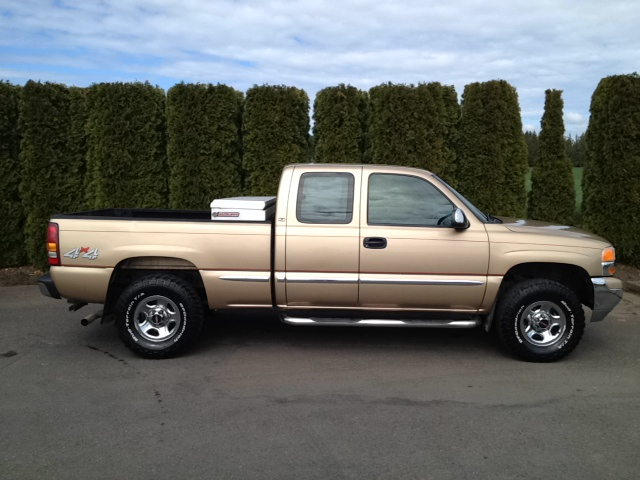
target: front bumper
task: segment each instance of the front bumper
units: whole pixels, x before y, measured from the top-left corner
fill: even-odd
[[[594,287],[594,306],[592,312],[591,321],[595,322],[603,320],[608,314],[620,301],[622,297],[622,280],[611,277],[596,277],[591,279]]]
[[[46,274],[38,278],[38,283],[41,293],[46,296],[57,299],[62,299],[50,275]]]

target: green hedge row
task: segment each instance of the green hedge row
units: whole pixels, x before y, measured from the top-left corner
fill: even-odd
[[[314,161],[320,163],[338,163],[355,164],[363,162],[367,143],[369,109],[368,94],[352,86],[341,84],[335,87],[328,87],[318,92],[314,102],[314,124],[313,128],[314,150]]]
[[[460,105],[453,87],[432,83],[415,86],[384,84],[365,92],[344,84],[319,91],[314,104],[314,138],[309,138],[309,100],[304,90],[283,86],[253,86],[245,96],[226,85],[175,84],[168,93],[147,83],[102,83],[86,89],[29,81],[23,88],[0,81],[0,227],[5,247],[0,254],[0,268],[28,263],[45,266],[44,236],[47,219],[54,213],[104,207],[163,207],[203,209],[215,197],[241,195],[275,195],[280,172],[285,164],[303,162],[386,163],[430,169],[444,177],[481,208],[498,215],[523,216],[526,206],[524,179],[527,168],[527,155],[516,90],[504,80],[466,85]],[[640,214],[640,155],[637,138],[640,97],[637,74],[604,78],[593,96],[591,120],[587,134],[588,161],[585,170],[585,226],[611,239],[619,248],[620,258],[640,265],[640,238],[631,226]],[[564,176],[567,164],[563,148],[562,100],[560,92],[548,91],[540,136],[530,206],[533,217],[570,224],[569,217],[560,215],[560,199],[571,195]]]
[[[46,235],[46,226],[51,215],[60,212],[75,211],[83,207],[82,195],[84,152],[84,142],[74,134],[76,128],[82,123],[84,95],[79,89],[72,89],[60,84],[28,81],[23,88],[20,101],[19,124],[21,135],[21,147],[20,154],[21,172],[20,193],[26,216],[24,231],[24,244],[30,264],[43,268],[47,265],[46,252],[44,248]]]
[[[23,265],[27,258],[23,245],[24,241],[23,230],[25,219],[25,213],[21,201],[19,189],[20,181],[20,138],[18,127],[20,88],[7,82],[0,82],[0,237],[2,241],[2,247],[0,251],[0,267],[6,267]]]
[[[632,74],[612,76],[602,79],[593,94],[591,104],[591,115],[586,135],[587,153],[583,179],[583,223],[585,227],[605,237],[615,245],[619,259],[640,267],[640,75]]]
[[[90,209],[112,207],[152,208],[166,207],[168,198],[168,174],[166,150],[166,104],[164,91],[147,83],[102,83],[91,86],[87,92],[87,105],[88,113],[86,125],[87,145],[87,162],[85,200]]]
[[[170,169],[169,182],[169,207],[177,209],[206,209],[213,198],[220,198],[238,195],[242,192],[241,123],[243,94],[226,85],[216,85],[186,84],[182,83],[170,88],[167,97],[168,160]]]
[[[245,182],[245,192],[250,195],[276,195],[280,174],[284,165],[309,161],[309,98],[303,90],[294,87],[278,86],[255,86],[248,90],[244,106],[243,125],[243,166],[246,173]]]
[[[523,132],[516,89],[504,80],[470,84],[465,87],[461,104],[461,117],[458,130],[457,152],[458,156],[456,178],[458,189],[481,209],[492,214],[516,217],[522,217],[526,209],[526,199],[525,176],[528,170],[528,154]]]
[[[369,131],[370,147],[367,156],[371,163],[401,165],[429,170],[441,176],[452,177],[455,158],[454,143],[459,115],[459,107],[454,88],[435,83],[412,85],[397,85],[389,83],[374,87],[370,91],[371,118]]]

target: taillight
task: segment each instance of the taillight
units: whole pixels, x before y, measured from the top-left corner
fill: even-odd
[[[50,222],[48,226],[47,231],[47,243],[48,261],[51,266],[56,266],[60,265],[59,237],[59,228],[57,223]]]

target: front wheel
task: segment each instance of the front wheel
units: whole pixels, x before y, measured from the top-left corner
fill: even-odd
[[[500,301],[496,313],[496,326],[499,339],[506,348],[524,360],[534,362],[550,362],[558,360],[569,354],[580,343],[585,327],[585,318],[581,303],[573,292],[559,283],[549,280],[528,280],[512,286]]]
[[[135,353],[148,358],[164,358],[174,356],[182,352],[197,338],[203,323],[203,309],[198,295],[191,286],[173,275],[161,274],[146,276],[134,282],[120,296],[116,305],[116,327],[120,337],[126,346]]]

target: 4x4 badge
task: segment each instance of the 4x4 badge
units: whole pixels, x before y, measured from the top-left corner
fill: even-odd
[[[97,248],[83,247],[77,247],[69,251],[62,256],[73,259],[76,259],[80,257],[91,260],[95,260],[99,256],[99,252]]]

